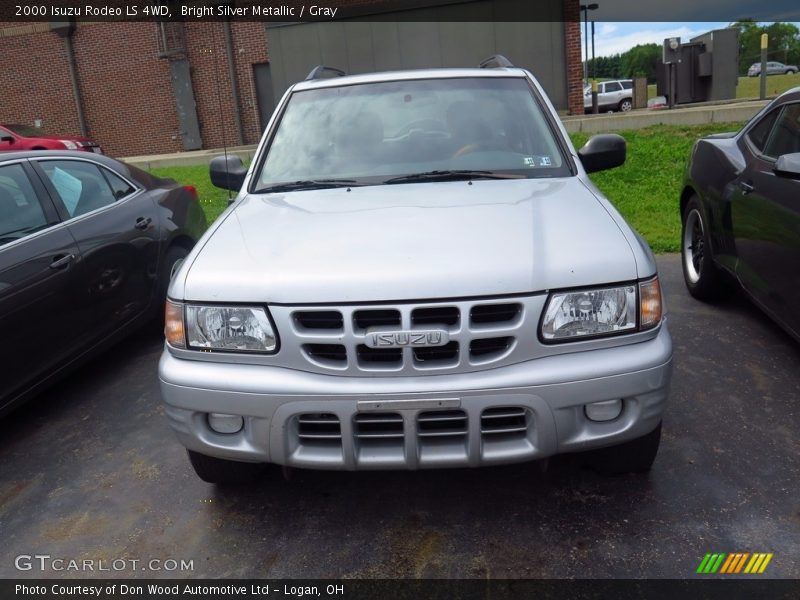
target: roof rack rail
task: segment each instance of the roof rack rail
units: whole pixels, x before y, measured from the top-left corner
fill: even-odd
[[[335,68],[322,65],[318,65],[311,70],[305,80],[307,81],[312,80],[326,78],[325,75],[326,72],[331,72],[337,77],[345,76],[346,72],[340,69]]]
[[[479,68],[501,68],[514,67],[513,63],[507,59],[504,55],[500,54],[496,54],[489,57],[485,59],[479,64]]]

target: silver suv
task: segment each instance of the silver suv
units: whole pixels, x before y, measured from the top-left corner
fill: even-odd
[[[240,192],[233,203],[207,231],[172,280],[166,310],[166,345],[158,370],[169,423],[186,448],[197,474],[207,482],[228,483],[256,477],[269,464],[318,469],[420,469],[505,464],[583,450],[594,467],[611,473],[648,470],[656,455],[671,376],[672,350],[654,258],[648,246],[592,184],[586,173],[620,165],[625,159],[625,141],[617,135],[597,135],[577,153],[544,92],[532,75],[497,56],[478,69],[441,69],[321,78],[322,68],[285,92],[248,170],[232,156],[212,161],[212,182]]]
[[[617,80],[601,82],[597,83],[598,101],[598,111],[615,111],[628,112],[632,110],[633,80]],[[592,103],[591,86],[584,86],[584,106],[585,112],[591,112],[592,108]]]

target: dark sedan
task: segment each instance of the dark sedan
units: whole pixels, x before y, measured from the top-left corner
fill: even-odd
[[[194,188],[158,178],[107,157],[80,152],[42,151],[5,154],[0,160],[0,330],[3,342],[0,346],[0,415],[108,344],[113,343],[135,327],[162,314],[168,282],[207,225]]]
[[[703,300],[714,300],[732,289],[731,283],[738,285],[771,317],[800,341],[800,192],[800,86],[781,95],[761,111],[737,133],[713,135],[696,142],[688,164],[680,205],[683,223],[682,248],[684,278],[691,295]]]

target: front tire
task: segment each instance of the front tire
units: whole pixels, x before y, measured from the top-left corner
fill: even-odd
[[[624,99],[619,103],[619,107],[618,107],[621,112],[630,112],[632,109],[632,100],[630,99]]]
[[[662,426],[660,421],[658,426],[651,432],[639,438],[614,446],[587,452],[586,465],[590,468],[603,475],[620,475],[628,473],[644,473],[650,470],[657,455],[660,444]]]
[[[215,458],[191,450],[187,450],[190,462],[197,476],[205,482],[220,485],[240,485],[252,483],[259,479],[266,471],[267,465],[260,463],[248,463]]]
[[[698,196],[692,196],[685,208],[682,221],[681,249],[684,280],[689,293],[694,297],[700,300],[707,301],[717,300],[728,294],[730,290],[720,270],[714,263],[711,247],[709,229]]]

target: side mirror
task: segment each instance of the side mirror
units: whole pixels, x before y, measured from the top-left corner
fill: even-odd
[[[220,188],[238,192],[242,187],[247,171],[240,157],[233,155],[219,156],[212,159],[209,166],[210,178],[213,185]]]
[[[13,143],[15,142],[15,138],[9,135],[0,135],[0,141],[4,142]]]
[[[777,158],[773,171],[776,175],[793,179],[800,179],[800,153],[792,153],[788,154],[785,154]]]
[[[619,135],[615,134],[601,134],[591,137],[586,143],[578,152],[582,164],[587,173],[599,171],[614,168],[623,164],[626,158],[626,140]]]

